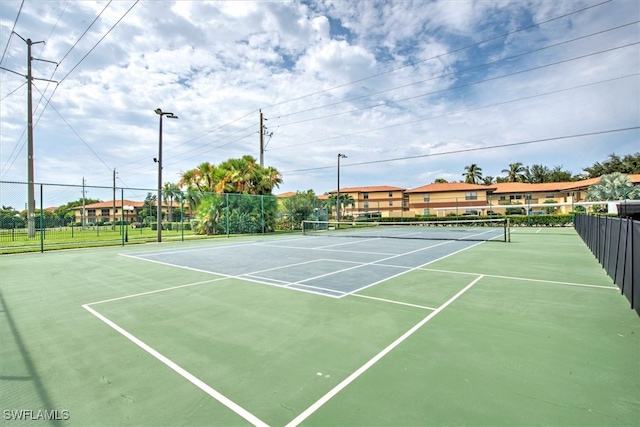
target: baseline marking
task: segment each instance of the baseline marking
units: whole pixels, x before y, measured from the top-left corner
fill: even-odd
[[[264,422],[248,411],[205,383],[201,380],[180,366],[145,343],[127,331],[93,309],[86,304],[81,306],[97,318],[128,339],[184,378],[234,412],[255,426],[268,427],[268,424]]]
[[[430,261],[419,266],[415,267],[411,267],[404,271],[399,273],[375,282],[368,285],[352,291],[346,295],[350,295],[381,283],[388,280],[393,279],[407,273],[420,269],[425,266],[457,254],[464,251],[472,248],[486,242],[479,242],[472,245],[451,253]],[[454,241],[449,241],[442,244],[452,243]],[[383,259],[379,261],[384,261]]]
[[[570,286],[584,287],[593,288],[610,289],[619,290],[619,288],[615,286],[594,285],[569,282],[555,281],[548,280],[527,278],[485,274],[483,275],[486,277],[504,279],[518,281],[525,281],[541,283],[556,284]],[[433,269],[419,267],[419,269],[426,271],[440,272],[450,274],[457,274],[477,276],[480,273],[462,272]]]
[[[414,304],[398,301],[381,298],[370,296],[359,294],[352,293],[351,295],[356,297],[374,300],[401,305],[430,310],[432,311],[437,309],[437,308],[425,306]]]
[[[315,412],[327,402],[375,364],[386,355],[403,342],[453,302],[485,276],[479,276],[439,307],[376,355],[332,389],[286,425],[286,427],[293,427],[297,426]]]

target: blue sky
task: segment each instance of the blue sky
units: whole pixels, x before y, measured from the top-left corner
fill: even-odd
[[[59,85],[33,82],[35,182],[81,185],[111,186],[113,169],[117,169],[117,186],[154,190],[157,185],[158,121],[155,108],[175,113],[180,119],[163,121],[163,182],[178,182],[181,173],[205,161],[216,163],[247,154],[259,157],[259,109],[264,115],[268,129],[265,164],[282,171],[284,182],[276,192],[313,189],[318,195],[336,188],[337,153],[345,153],[340,170],[342,187],[388,185],[412,189],[442,178],[452,181],[463,179],[464,167],[476,162],[485,175],[501,176],[510,163],[557,165],[575,174],[612,153],[623,155],[640,151],[640,131],[640,119],[640,6],[636,0],[426,1],[237,1],[231,2],[177,1],[57,1],[3,0],[0,4],[0,46],[3,52],[1,67],[26,74],[26,43],[14,34],[46,43],[33,45],[33,57],[58,62],[58,66],[39,61],[33,63],[33,76],[60,81]],[[27,181],[26,78],[4,70],[0,72],[0,178],[6,181]],[[82,195],[67,191],[51,204],[76,200]],[[21,192],[10,204],[20,205]]]

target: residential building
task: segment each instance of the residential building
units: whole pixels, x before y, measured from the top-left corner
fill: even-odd
[[[462,183],[435,183],[404,191],[408,198],[409,215],[434,215],[438,216],[457,215],[476,215],[505,214],[508,208],[517,208],[519,204],[523,214],[529,211],[542,211],[556,204],[556,213],[571,213],[576,206],[589,204],[585,200],[587,191],[590,186],[599,182],[599,178],[570,182],[539,183],[535,184],[515,182],[499,183],[488,185],[482,185]],[[640,185],[640,174],[628,175],[634,185]]]
[[[71,209],[74,213],[74,221],[78,223],[89,224],[94,224],[104,222],[120,221],[124,219],[125,223],[138,222],[141,220],[140,213],[146,204],[140,201],[124,200],[116,200],[114,205],[114,201],[108,201],[89,204],[82,206],[78,206]],[[163,200],[163,219],[168,219],[170,209],[173,217],[173,221],[180,221],[180,205],[167,203]],[[188,210],[188,206],[184,206],[183,216],[188,215],[184,212]]]
[[[480,213],[481,207],[487,205],[489,198],[488,194],[496,189],[496,187],[458,182],[452,183],[434,183],[404,191],[408,198],[409,213],[413,216],[420,215],[435,215],[444,216],[447,214],[461,215],[470,214],[476,215]]]
[[[355,218],[376,216],[383,217],[403,217],[408,211],[405,196],[406,189],[392,186],[367,186],[365,187],[349,187],[340,189],[340,197],[342,209],[341,216],[346,216]],[[336,190],[328,192],[332,195],[337,194]]]

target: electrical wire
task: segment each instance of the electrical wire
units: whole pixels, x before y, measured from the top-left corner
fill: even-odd
[[[632,74],[571,87],[556,90],[528,96],[500,102],[491,104],[484,105],[462,110],[458,110],[439,115],[431,116],[405,122],[389,125],[367,130],[315,140],[276,148],[271,151],[326,141],[360,135],[364,134],[418,123],[434,119],[455,115],[508,104],[555,94],[596,85],[633,77],[639,76],[640,72]]]
[[[453,76],[474,70],[514,59],[520,57],[552,48],[612,31],[640,23],[640,19],[636,21],[583,36],[549,45],[529,51],[477,65],[467,68],[443,74],[426,79],[384,90],[320,106],[285,114],[278,115],[278,118],[282,118],[316,110],[335,106],[340,104],[347,103],[400,89],[404,89],[418,84]],[[441,91],[434,92],[410,97],[398,100],[388,101],[384,103],[362,108],[341,112],[319,117],[281,124],[282,127],[314,120],[362,110],[370,108],[374,108],[416,98],[422,96],[439,92]],[[500,78],[517,74],[516,72],[497,77]],[[526,71],[535,70],[544,66],[523,70]],[[560,61],[546,66],[562,63],[564,61]],[[453,88],[465,87],[465,85],[452,87]],[[579,59],[589,55],[572,58]],[[603,53],[607,51],[601,51],[593,54]]]
[[[12,27],[12,29],[8,38],[3,53],[1,58],[0,56],[0,65],[1,65],[3,61],[6,54],[6,52],[11,41],[13,35],[24,4],[25,0],[22,0],[22,1]]]
[[[635,130],[640,129],[640,125],[631,127],[577,134],[539,139],[513,143],[510,143],[479,147],[435,153],[394,158],[354,163],[350,163],[342,164],[340,168],[393,162],[397,161],[431,157],[465,153],[525,145],[583,137]],[[301,169],[280,172],[283,174],[288,173],[304,172],[327,169],[334,169],[335,165],[331,166],[327,166]]]

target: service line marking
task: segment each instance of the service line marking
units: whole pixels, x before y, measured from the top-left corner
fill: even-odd
[[[87,303],[81,306],[97,318],[128,339],[194,385],[250,423],[255,426],[268,427],[268,424],[264,422],[257,417],[216,390],[171,360],[106,317],[91,308]]]
[[[439,307],[376,355],[332,389],[286,425],[286,427],[293,427],[297,426],[305,420],[336,395],[390,352],[412,335],[418,330],[462,295],[485,276],[479,276]]]

